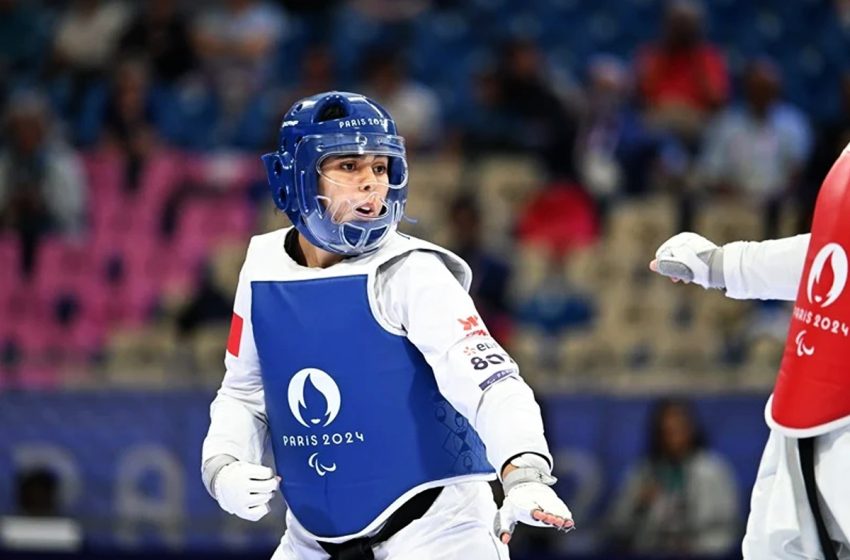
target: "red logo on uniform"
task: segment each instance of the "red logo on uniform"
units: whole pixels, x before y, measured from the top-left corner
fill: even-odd
[[[227,344],[227,351],[234,356],[238,358],[240,347],[243,325],[243,318],[234,312],[232,318],[231,326]]]
[[[458,319],[465,331],[469,331],[478,326],[479,320],[478,316],[470,316],[464,319]]]

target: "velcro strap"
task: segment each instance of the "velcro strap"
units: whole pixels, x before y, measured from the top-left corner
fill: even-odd
[[[503,487],[505,496],[516,486],[526,483],[535,482],[542,483],[548,486],[552,486],[557,482],[557,478],[542,470],[532,467],[519,467],[507,474],[503,479]]]

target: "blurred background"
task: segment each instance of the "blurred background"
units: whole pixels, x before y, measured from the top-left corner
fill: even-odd
[[[60,557],[268,558],[283,530],[282,505],[255,525],[221,512],[200,482],[200,445],[208,424],[208,405],[223,375],[223,355],[238,272],[250,236],[288,225],[268,198],[259,155],[274,148],[280,117],[296,98],[339,88],[369,94],[390,110],[408,142],[411,176],[408,232],[450,247],[469,261],[475,274],[473,294],[490,331],[510,350],[543,405],[559,486],[580,528],[566,537],[526,528],[511,545],[515,559],[738,557],[750,490],[767,433],[762,411],[781,357],[790,312],[786,304],[733,301],[693,286],[673,285],[646,269],[658,245],[675,232],[690,228],[718,243],[806,233],[820,181],[850,137],[850,8],[848,0],[524,0],[232,0],[222,1],[0,0],[0,557],[43,558],[30,550],[76,551]]]

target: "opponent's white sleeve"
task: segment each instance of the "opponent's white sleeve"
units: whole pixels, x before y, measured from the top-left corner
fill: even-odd
[[[254,340],[251,322],[250,246],[240,275],[234,305],[234,323],[224,362],[226,370],[222,383],[210,408],[211,424],[203,444],[202,465],[217,455],[229,455],[240,460],[260,465],[265,446],[268,430],[259,360]],[[238,331],[241,322],[241,335]]]
[[[796,298],[811,234],[803,234],[792,237],[758,242],[739,241],[723,245],[723,271],[727,297],[738,299],[785,300],[792,301]]]
[[[468,294],[436,253],[416,250],[378,270],[376,285],[378,310],[389,324],[406,333],[409,339],[422,353],[434,372],[439,389],[454,408],[468,419],[486,446],[488,459],[500,475],[503,464],[520,453],[531,452],[544,456],[551,466],[552,460],[544,434],[540,410],[531,389],[520,376],[518,366],[507,353],[489,334]]]

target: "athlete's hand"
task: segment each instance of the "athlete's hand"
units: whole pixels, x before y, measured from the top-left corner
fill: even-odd
[[[275,476],[270,468],[241,461],[237,461],[224,466],[218,473],[214,481],[214,493],[219,504],[224,510],[243,519],[251,521],[258,521],[270,511],[268,504],[278,487],[280,477]]]
[[[565,532],[575,529],[570,510],[566,505],[555,493],[550,486],[557,480],[549,474],[550,469],[547,461],[538,455],[527,453],[511,461],[511,465],[516,468],[508,470],[503,479],[505,498],[502,506],[497,513],[494,524],[494,532],[507,545],[510,540],[517,522],[539,527],[552,527]]]
[[[656,252],[655,259],[649,263],[650,269],[677,282],[694,283],[705,288],[723,288],[722,275],[722,261],[714,266],[719,274],[711,274],[712,259],[720,255],[722,250],[715,244],[707,239],[697,234],[689,232],[684,232],[673,236],[661,245]]]

